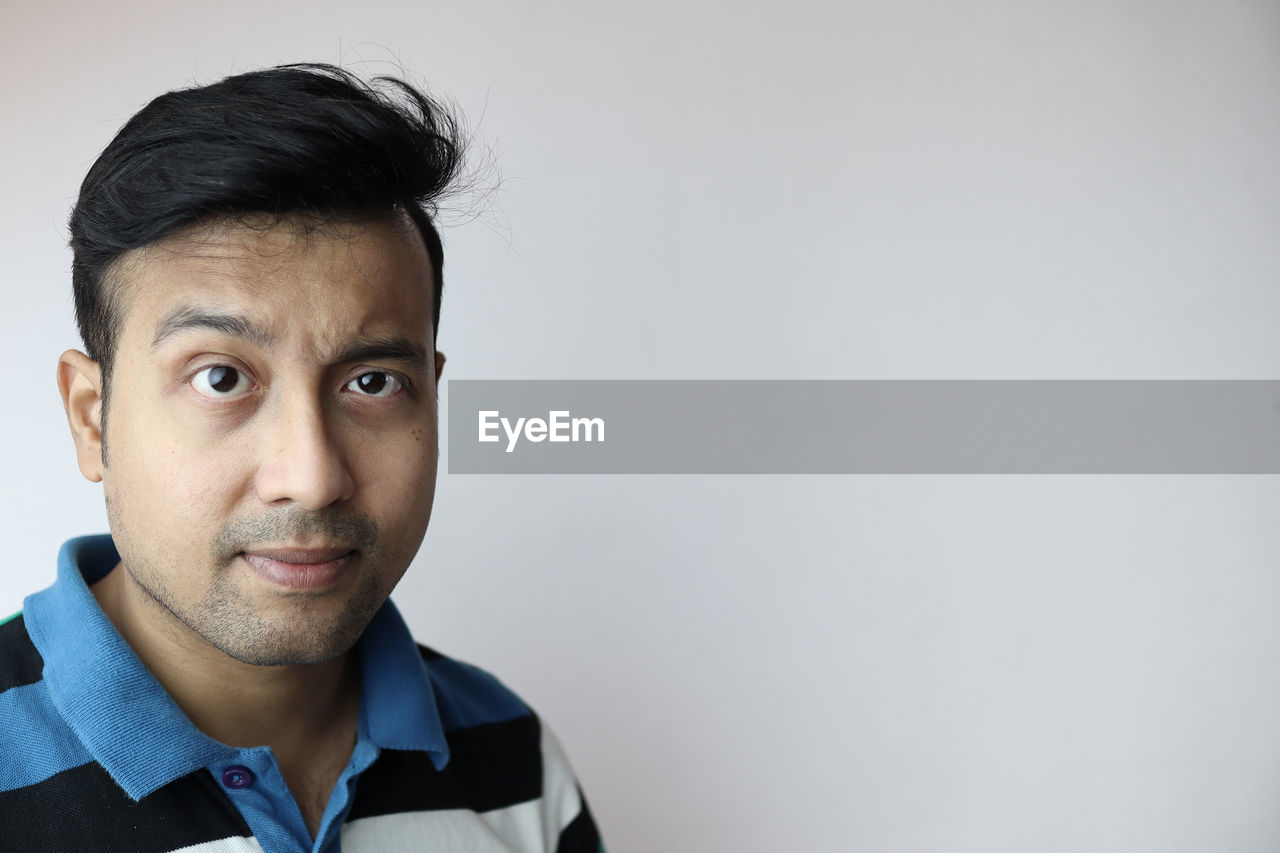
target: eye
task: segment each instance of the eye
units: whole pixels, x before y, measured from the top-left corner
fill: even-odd
[[[379,397],[389,397],[404,388],[404,382],[397,376],[385,371],[371,371],[361,375],[347,383],[346,388],[366,396]]]
[[[195,390],[206,396],[216,398],[226,398],[240,395],[251,389],[251,384],[247,376],[235,368],[224,365],[218,365],[202,369],[191,378],[190,383]]]

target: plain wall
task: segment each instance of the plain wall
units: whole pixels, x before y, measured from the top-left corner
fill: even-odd
[[[7,458],[0,504],[8,560],[0,574],[0,612],[52,581],[56,548],[67,537],[106,529],[99,488],[80,479],[53,378],[58,352],[76,345],[64,222],[88,165],[128,116],[161,91],[280,61],[337,61],[364,73],[407,71],[459,102],[503,176],[498,188],[446,216],[447,275],[441,334],[449,378],[1198,378],[1280,378],[1280,108],[1280,6],[1261,0],[1026,2],[593,2],[360,3],[5,2],[0,30],[0,238],[4,279],[0,361],[9,367],[0,432]],[[494,671],[548,718],[566,743],[612,851],[1270,851],[1280,845],[1279,484],[1274,476],[461,477],[442,469],[431,530],[396,599],[421,640]]]

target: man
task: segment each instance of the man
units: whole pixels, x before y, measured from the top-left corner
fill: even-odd
[[[600,851],[597,830],[556,739],[521,701],[488,674],[415,645],[388,596],[415,555],[429,523],[437,464],[437,386],[446,359],[437,349],[443,251],[431,218],[435,201],[455,180],[462,154],[457,125],[440,106],[405,83],[382,77],[370,85],[332,66],[284,66],[158,97],[129,121],[90,169],[71,218],[74,302],[87,353],[64,352],[56,373],[83,476],[103,484],[111,535],[72,540],[62,548],[55,585],[26,599],[22,613],[0,626],[0,848],[27,851],[385,851]]]

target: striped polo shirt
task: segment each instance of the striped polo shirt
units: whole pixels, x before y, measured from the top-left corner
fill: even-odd
[[[107,619],[88,588],[119,562],[109,535],[72,539],[60,551],[56,583],[25,600],[23,611],[0,625],[0,850],[89,851],[236,853],[243,851],[349,853],[523,851],[598,853],[604,849],[580,789],[556,737],[514,693],[483,671],[416,644],[390,600],[376,614],[358,644],[363,682],[358,735],[354,751],[330,798],[316,838],[312,838],[269,747],[237,748],[213,740],[195,728]]]

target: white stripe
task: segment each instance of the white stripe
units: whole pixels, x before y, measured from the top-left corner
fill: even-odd
[[[543,797],[523,803],[482,813],[462,809],[397,813],[365,818],[346,823],[341,830],[341,843],[344,853],[396,853],[400,851],[420,851],[425,847],[436,853],[554,853],[561,831],[579,812],[581,805],[572,771],[554,734],[542,724]]]
[[[399,813],[366,818],[346,823],[341,830],[341,842],[343,853],[392,853],[427,850],[440,853],[543,853],[542,836],[538,811],[540,800],[480,814],[466,810],[449,810]]]
[[[576,778],[562,746],[552,730],[542,721],[541,732],[544,771],[543,800],[544,841],[546,853],[554,853],[560,834],[564,827],[578,815],[582,806],[577,787]]]
[[[171,853],[263,853],[263,849],[254,837],[229,837],[223,839],[201,843],[184,847],[174,851]]]

